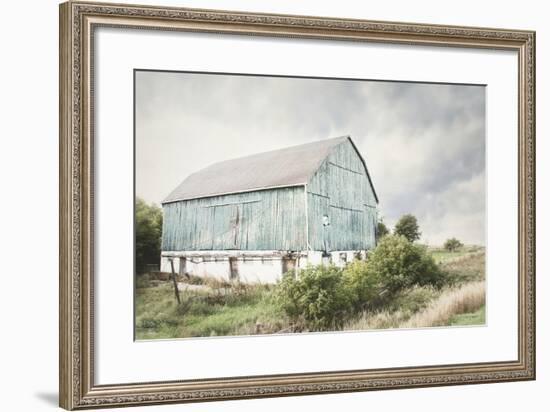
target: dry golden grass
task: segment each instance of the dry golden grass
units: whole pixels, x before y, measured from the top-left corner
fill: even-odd
[[[408,320],[399,326],[403,328],[413,328],[439,326],[443,326],[448,325],[450,320],[453,316],[465,313],[475,312],[485,304],[485,282],[480,281],[468,283],[457,289],[452,289],[445,292],[435,300],[424,310],[415,314]]]
[[[474,312],[481,308],[485,303],[485,282],[481,281],[467,283],[459,288],[447,290],[427,304],[426,308],[420,310],[414,313],[407,309],[403,310],[399,309],[394,311],[387,310],[374,313],[365,312],[360,318],[347,323],[344,327],[345,330],[393,329],[394,328],[415,328],[441,326],[449,325],[452,318],[457,315]]]
[[[386,329],[399,328],[401,323],[405,322],[410,317],[410,313],[398,310],[392,312],[388,311],[384,311],[373,313],[365,312],[359,319],[351,321],[344,326],[344,330],[359,330],[382,329]]]

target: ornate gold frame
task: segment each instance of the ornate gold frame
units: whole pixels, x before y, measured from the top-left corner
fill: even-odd
[[[60,406],[69,409],[234,399],[328,393],[521,380],[535,379],[535,32],[525,31],[295,16],[112,4],[72,1],[60,5],[60,317]],[[517,52],[519,79],[518,101],[519,191],[519,265],[518,270],[519,302],[518,357],[516,361],[453,365],[260,376],[99,386],[94,384],[93,351],[93,146],[92,63],[91,58],[94,28],[99,26],[128,27],[161,30],[173,30],[247,34],[252,35],[328,39],[511,50]]]

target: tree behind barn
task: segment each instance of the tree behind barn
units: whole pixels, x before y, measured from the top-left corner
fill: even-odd
[[[396,224],[394,230],[394,234],[403,236],[411,242],[413,242],[420,239],[421,234],[416,217],[411,214],[404,214],[399,220]]]
[[[376,242],[377,240],[377,244],[381,238],[389,234],[390,232],[386,225],[385,224],[382,220],[379,220],[377,224],[376,237]]]
[[[136,202],[135,217],[136,229],[135,249],[136,257],[136,269],[137,273],[143,273],[146,264],[160,264],[162,225],[163,218],[161,209],[157,206],[153,204],[149,205],[144,200],[137,198]]]

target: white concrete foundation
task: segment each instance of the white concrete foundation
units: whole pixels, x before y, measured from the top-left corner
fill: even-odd
[[[334,264],[340,268],[356,259],[366,260],[367,251],[333,251],[324,257],[321,251],[297,252],[273,251],[163,251],[161,255],[161,272],[172,272],[171,261],[173,261],[174,271],[179,274],[187,274],[200,277],[210,277],[227,281],[236,280],[247,283],[261,283],[274,284],[281,278],[284,273],[294,268],[303,270],[307,265]]]

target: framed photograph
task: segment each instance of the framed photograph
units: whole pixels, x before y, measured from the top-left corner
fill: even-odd
[[[535,379],[535,32],[528,31],[128,5],[71,1],[60,5],[60,406],[71,409],[234,399],[527,380]]]

